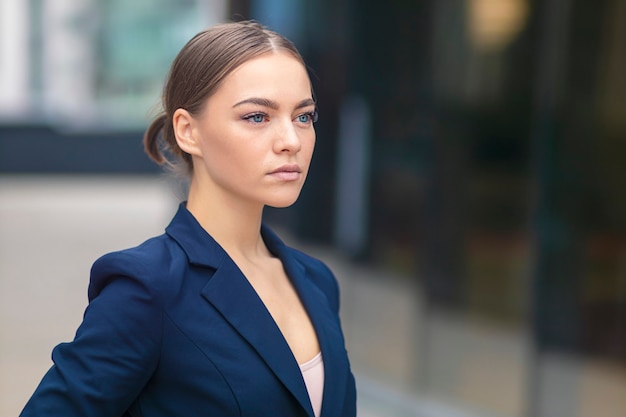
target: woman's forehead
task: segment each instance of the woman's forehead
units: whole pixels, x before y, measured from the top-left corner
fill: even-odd
[[[287,52],[278,51],[260,55],[243,63],[232,71],[223,81],[214,96],[234,100],[233,104],[255,98],[265,99],[273,102],[286,101],[300,102],[306,99],[311,99],[311,86],[307,71],[302,62]]]

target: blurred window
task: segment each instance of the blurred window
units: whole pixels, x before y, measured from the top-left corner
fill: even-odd
[[[171,62],[184,43],[199,31],[225,19],[227,0],[135,0],[131,2],[119,0],[34,0],[29,2],[6,1],[1,9],[7,23],[12,18],[25,24],[0,25],[2,38],[15,40],[24,47],[7,48],[10,43],[0,43],[0,55],[5,65],[0,65],[0,86],[10,86],[11,100],[0,101],[0,118],[10,121],[42,122],[64,128],[90,130],[96,128],[123,130],[134,129],[144,125],[159,108],[161,89]]]

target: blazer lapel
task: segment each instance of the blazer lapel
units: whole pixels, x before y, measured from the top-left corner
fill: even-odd
[[[313,412],[305,385],[298,365],[285,339],[265,306],[245,277],[233,261],[228,257],[224,257],[224,261],[216,271],[202,291],[203,297],[212,304],[237,331],[244,338],[251,344],[272,371],[294,396],[311,417],[313,417]]]
[[[336,318],[331,313],[330,308],[319,308],[328,303],[325,296],[320,289],[307,280],[300,276],[294,276],[293,281],[301,298],[316,331],[322,354],[325,375],[324,382],[323,398],[321,416],[330,416],[330,410],[337,410],[338,404],[343,404],[346,386],[346,379],[349,372],[349,367],[345,360],[345,353],[342,334]]]
[[[290,278],[309,316],[316,331],[322,354],[325,375],[321,416],[332,416],[343,403],[346,393],[347,379],[350,372],[339,322],[330,307],[325,294],[314,282],[308,269],[291,254],[291,250],[286,246],[270,231],[264,228],[264,235],[266,243],[272,252],[280,258],[287,274]]]

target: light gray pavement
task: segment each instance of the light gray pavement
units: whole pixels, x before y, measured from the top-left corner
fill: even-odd
[[[147,238],[161,233],[173,214],[179,199],[170,183],[162,179],[151,177],[0,177],[0,416],[16,416],[50,365],[50,353],[55,344],[72,339],[86,305],[87,279],[92,262],[106,252],[136,245]],[[501,328],[478,320],[425,310],[418,290],[407,277],[354,265],[329,248],[308,247],[290,239],[288,231],[278,231],[286,241],[326,261],[339,278],[342,291],[342,316],[348,347],[358,383],[360,417],[452,417],[525,416],[529,362],[529,346],[523,329]],[[549,355],[541,358],[539,373],[544,383],[537,400],[541,417],[614,417],[626,415],[626,371],[601,362]]]

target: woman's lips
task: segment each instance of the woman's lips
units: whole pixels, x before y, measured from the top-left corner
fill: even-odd
[[[295,165],[284,165],[270,172],[269,175],[275,178],[285,181],[294,181],[299,179],[302,171],[300,167],[294,164]]]

